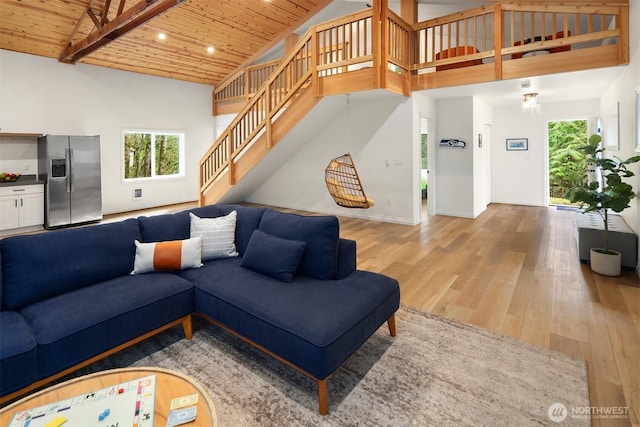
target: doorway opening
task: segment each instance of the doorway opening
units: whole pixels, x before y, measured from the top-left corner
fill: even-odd
[[[573,206],[565,197],[567,190],[573,186],[573,179],[583,173],[586,167],[585,154],[578,148],[587,142],[588,120],[559,121],[549,121],[548,126],[549,164],[549,205],[560,206]]]
[[[428,176],[429,172],[428,167],[428,127],[429,129],[428,119],[420,117],[420,122],[420,197],[423,215],[428,212],[428,205],[427,201],[428,193]]]

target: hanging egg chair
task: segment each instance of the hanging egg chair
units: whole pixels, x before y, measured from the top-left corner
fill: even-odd
[[[347,208],[368,208],[374,206],[375,202],[366,196],[354,163],[350,154],[346,153],[345,155],[332,159],[325,170],[325,182],[330,193],[337,205]]]

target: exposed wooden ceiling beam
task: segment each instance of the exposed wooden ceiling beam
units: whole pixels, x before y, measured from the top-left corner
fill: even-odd
[[[105,10],[104,11],[101,17],[100,26],[101,27],[107,23],[108,23],[108,12],[110,8],[111,0],[106,0],[105,3],[103,10]]]
[[[184,1],[185,0],[142,0],[121,13],[104,25],[98,27],[84,39],[72,45],[68,44],[64,50],[59,60],[68,63],[74,63],[105,45],[140,26]],[[104,11],[104,16],[106,16],[107,11]]]

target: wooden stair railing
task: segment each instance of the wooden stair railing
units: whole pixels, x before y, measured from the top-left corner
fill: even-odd
[[[495,3],[410,25],[390,10],[369,9],[312,27],[282,60],[245,68],[232,76],[214,92],[214,112],[217,104],[245,102],[237,116],[200,161],[200,203],[215,202],[254,166],[323,96],[381,88],[407,96],[411,91],[628,64],[629,60],[629,4],[596,4],[580,5],[543,3]],[[220,187],[208,196],[215,184]]]
[[[371,46],[366,37],[367,28],[371,28],[371,14],[370,10],[351,15],[347,18],[312,28],[301,38],[292,50],[279,64],[264,83],[251,97],[235,118],[201,159],[199,166],[200,180],[200,203],[215,202],[254,166],[323,96],[319,87],[319,77],[351,72],[348,67],[365,64],[371,60]],[[232,93],[232,97],[240,98],[249,92],[242,89],[235,89],[240,94]],[[246,83],[238,72],[230,81]],[[286,111],[295,102],[296,108]],[[217,189],[213,192],[214,183]]]
[[[283,60],[267,80],[250,99],[245,106],[200,161],[200,193],[201,205],[204,201],[204,197],[210,186],[224,174],[228,175],[228,184],[233,186],[239,178],[235,172],[236,161],[259,136],[266,135],[266,144],[268,149],[273,144],[271,136],[271,125],[278,112],[294,97],[305,82],[311,82],[311,63],[312,40],[310,30],[299,41],[294,48]]]

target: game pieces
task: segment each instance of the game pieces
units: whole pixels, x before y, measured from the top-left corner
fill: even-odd
[[[190,422],[196,419],[197,410],[196,405],[198,401],[198,394],[194,394],[173,399],[171,403],[171,409],[167,421],[167,427],[172,427]]]
[[[58,427],[65,423],[67,420],[67,419],[61,416],[58,416],[52,420],[45,425],[45,427]]]
[[[104,421],[110,414],[110,409],[105,409],[98,417],[98,421]]]

